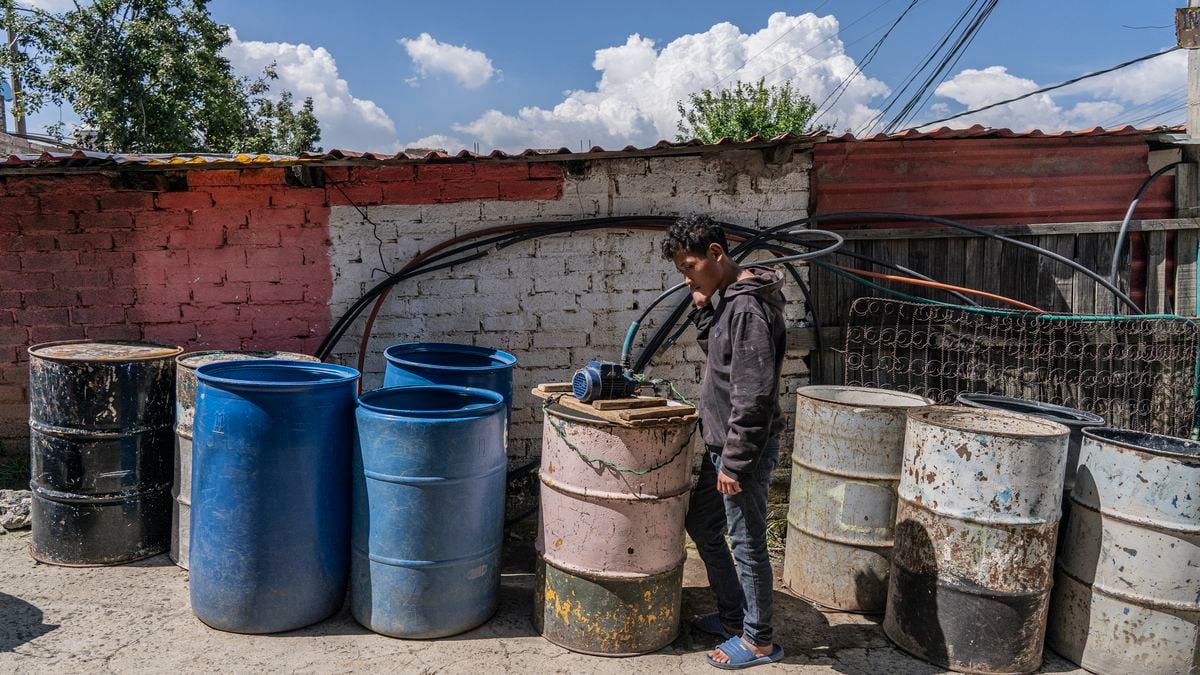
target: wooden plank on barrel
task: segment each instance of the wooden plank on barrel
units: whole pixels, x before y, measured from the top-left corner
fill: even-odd
[[[635,398],[625,398],[593,401],[591,404],[596,410],[613,410],[658,407],[667,405],[667,399],[659,397],[637,397]]]

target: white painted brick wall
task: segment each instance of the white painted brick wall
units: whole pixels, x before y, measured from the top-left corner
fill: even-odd
[[[385,363],[381,351],[391,344],[408,341],[454,341],[501,348],[516,354],[519,363],[514,382],[514,411],[510,451],[513,461],[535,456],[540,452],[541,410],[529,390],[541,382],[564,381],[590,357],[617,360],[624,334],[639,310],[666,288],[681,280],[671,264],[658,256],[659,233],[602,230],[526,241],[462,266],[401,283],[390,295],[376,322],[366,361],[363,386],[368,389],[380,386]],[[810,156],[801,152],[783,164],[766,164],[758,151],[727,151],[704,157],[672,157],[590,161],[583,176],[567,176],[561,201],[473,202],[440,205],[371,207],[367,214],[378,227],[371,227],[353,207],[334,207],[330,219],[334,284],[332,312],[336,319],[369,286],[382,280],[379,237],[387,269],[395,270],[417,253],[451,236],[507,222],[546,221],[617,215],[673,215],[705,212],[720,220],[764,228],[807,215]],[[671,379],[688,397],[697,395],[704,359],[690,331],[656,362],[649,375]],[[790,417],[796,388],[808,382],[802,353],[789,353],[785,366],[783,407]],[[364,321],[361,317],[335,350],[335,359],[353,366]],[[800,294],[789,279],[787,318],[791,324],[805,316]],[[640,331],[639,346],[671,309],[664,305]],[[791,472],[785,461],[779,471]]]

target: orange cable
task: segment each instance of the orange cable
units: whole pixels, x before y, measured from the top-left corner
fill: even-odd
[[[831,267],[862,276],[915,285],[946,290],[951,290],[979,296],[1029,311],[1045,313],[1042,309],[1011,298],[979,290],[938,282],[867,271],[859,269],[837,265],[831,265]]]

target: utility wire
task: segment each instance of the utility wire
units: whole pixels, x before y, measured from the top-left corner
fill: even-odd
[[[751,62],[766,52],[801,25],[803,22],[798,20],[792,27],[787,30],[765,47],[747,59],[737,68],[715,82],[712,89],[717,89],[723,81],[727,80],[735,74],[741,71]],[[831,1],[829,0],[823,0],[819,5],[806,13],[814,14]]]
[[[917,125],[906,129],[911,130],[938,124],[1012,103],[1040,94],[1059,89],[1081,81],[1099,76],[1176,51],[1180,47],[1172,47],[1165,50],[1124,62],[1103,70],[1090,73],[1053,85],[1036,90],[1016,97],[1001,101],[946,117]]]
[[[900,99],[914,82],[919,74],[927,68],[946,45],[980,0],[972,0],[971,4],[966,7],[957,19],[924,58],[923,62],[914,67],[906,77],[903,84],[890,98],[877,114],[870,119],[859,131],[859,136],[872,132],[876,124],[898,103]]]
[[[966,29],[939,65],[930,76],[914,98],[897,117],[892,120],[883,131],[886,133],[892,133],[918,112],[957,66],[958,62],[971,46],[998,3],[998,0],[988,0],[986,4],[977,11]]]
[[[764,80],[779,70],[814,51],[823,45],[841,36],[842,32],[861,22],[895,0],[884,0],[884,1],[850,23],[839,27],[838,31],[823,40],[812,47],[776,67],[762,76]],[[853,44],[881,29],[881,26],[847,44]],[[820,62],[795,73],[792,77],[808,71],[820,63]]]
[[[910,2],[880,38],[858,63],[850,75],[841,82],[822,102],[818,107],[818,111],[810,121],[810,126],[815,126],[816,121],[833,108],[848,89],[853,80],[871,63],[881,47],[894,30],[905,17],[921,0],[911,0]]]

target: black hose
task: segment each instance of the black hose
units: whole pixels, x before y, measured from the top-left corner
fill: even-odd
[[[1109,279],[1112,284],[1118,284],[1119,264],[1132,215],[1144,194],[1157,178],[1185,162],[1177,161],[1166,165],[1149,176],[1142,184],[1136,193],[1127,210],[1118,233],[1110,261],[1110,268]]]
[[[897,220],[911,222],[930,222],[956,228],[1009,243],[1050,258],[1086,275],[1108,290],[1119,300],[1141,315],[1142,310],[1114,285],[1095,272],[1074,261],[1040,247],[976,227],[940,217],[886,212],[840,212],[807,217],[784,223],[766,230],[756,231],[754,236],[743,242],[741,247],[799,225],[832,221],[838,222],[856,220]],[[672,322],[662,325],[643,347],[641,352],[634,362],[635,368],[639,373],[646,368],[663,341],[686,310],[688,304],[681,304],[672,315]]]

